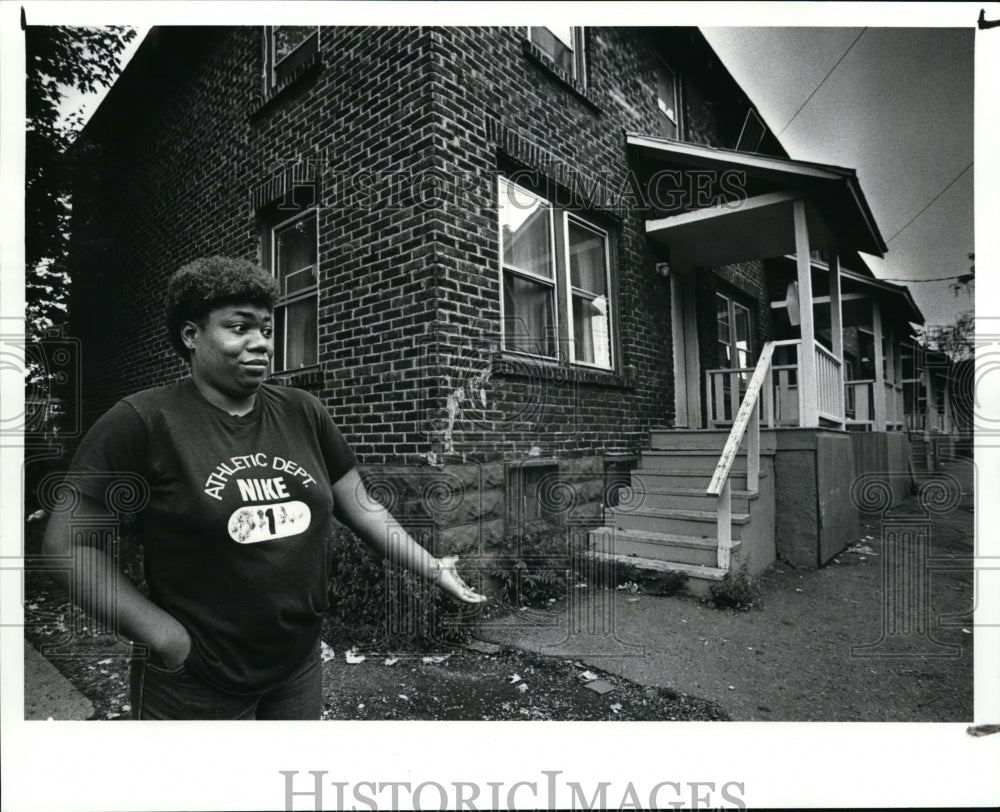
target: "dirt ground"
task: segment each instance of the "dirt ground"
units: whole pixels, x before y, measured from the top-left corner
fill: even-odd
[[[504,628],[511,618],[494,623],[485,633],[494,643],[512,643],[549,656],[571,656],[648,686],[666,686],[716,703],[735,721],[878,721],[969,722],[973,720],[973,571],[971,565],[974,517],[972,463],[954,460],[945,471],[961,483],[962,496],[947,513],[927,512],[913,495],[884,518],[864,520],[856,544],[822,569],[795,569],[780,561],[760,578],[760,604],[749,611],[718,610],[692,598],[616,594],[610,607],[615,635],[566,634],[566,617],[539,618],[536,627]],[[896,527],[911,533],[928,539],[926,567],[917,575],[918,567],[887,556],[882,534]],[[583,614],[593,617],[603,598],[593,595]]]
[[[822,569],[796,570],[780,562],[761,578],[761,604],[748,611],[719,610],[693,598],[651,596],[622,591],[587,597],[614,606],[618,635],[597,645],[567,636],[565,604],[511,615],[486,624],[480,635],[494,644],[404,655],[369,652],[363,662],[348,662],[346,644],[336,640],[324,665],[327,719],[618,720],[942,721],[969,722],[973,720],[973,572],[966,558],[974,552],[971,463],[955,462],[952,468],[965,484],[962,500],[948,513],[927,515],[913,496],[885,520],[866,521],[853,548]],[[95,704],[94,719],[129,719],[126,647],[83,624],[74,641],[51,661]],[[42,573],[29,573],[26,579],[26,635],[36,647],[66,639],[70,615],[65,595]],[[885,571],[884,529],[906,518],[928,532],[930,564],[925,578],[895,583]],[[913,588],[925,584],[926,601]],[[644,655],[635,656],[636,644],[644,646]]]

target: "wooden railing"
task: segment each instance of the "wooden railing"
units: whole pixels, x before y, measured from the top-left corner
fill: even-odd
[[[763,395],[763,420],[767,426],[802,426],[806,424],[803,412],[803,384],[800,360],[801,340],[794,339],[771,342],[775,351],[784,358],[772,359],[770,382]],[[714,369],[706,371],[707,414],[709,427],[730,424],[743,398],[752,368]],[[817,416],[841,426],[844,422],[845,395],[842,389],[842,363],[823,345],[814,343],[816,379],[815,383]]]
[[[764,346],[739,408],[734,415],[733,425],[706,493],[717,497],[717,567],[727,572],[730,568],[732,545],[732,507],[730,473],[743,437],[747,435],[747,490],[753,491],[758,487],[760,467],[760,397],[762,388],[770,392],[771,361],[775,346],[773,342],[767,342]]]
[[[904,424],[904,403],[902,386],[886,380],[884,384],[886,411],[886,426],[878,428],[881,430],[888,430],[892,428],[902,428]]]
[[[845,381],[845,397],[847,405],[846,416],[848,422],[854,424],[862,424],[874,427],[875,420],[874,407],[874,379]]]
[[[817,385],[817,412],[819,416],[838,424],[844,423],[842,378],[841,373],[841,360],[825,347],[814,341],[815,350]]]

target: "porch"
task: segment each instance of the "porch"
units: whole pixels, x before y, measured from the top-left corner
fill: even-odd
[[[904,334],[894,311],[890,330],[883,330],[883,290],[871,295],[867,276],[841,268],[841,257],[855,259],[858,251],[881,256],[886,248],[852,170],[698,146],[642,136],[629,136],[640,172],[654,182],[657,174],[695,172],[716,178],[719,184],[677,209],[652,212],[644,228],[660,258],[659,271],[670,279],[675,415],[673,430],[655,432],[632,483],[635,494],[654,494],[648,502],[609,510],[604,527],[590,535],[597,555],[655,562],[651,568],[681,569],[701,584],[696,590],[744,565],[754,574],[769,565],[778,554],[805,566],[822,566],[855,538],[859,517],[851,487],[860,473],[856,463],[890,465],[884,455],[870,454],[866,437],[904,428],[901,353],[890,349]],[[729,363],[704,365],[707,330],[699,326],[699,284],[713,269],[761,260],[768,261],[767,274],[789,272],[782,302],[771,300],[772,309],[785,313],[779,329],[765,343],[752,340],[752,311],[717,293],[715,355]],[[854,332],[861,324],[873,334],[873,348],[862,368]],[[737,171],[743,184],[737,199],[725,199],[725,175]],[[679,503],[701,495],[701,511]],[[678,476],[705,477],[682,484]]]

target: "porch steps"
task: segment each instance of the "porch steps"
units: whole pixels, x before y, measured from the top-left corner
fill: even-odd
[[[668,525],[673,533],[699,538],[711,538],[714,546],[717,523],[716,510],[664,509],[643,508],[632,510],[623,510],[616,508],[609,508],[605,515],[605,525],[622,530],[634,530],[654,532]],[[738,513],[733,510],[732,515],[733,540],[740,538],[740,529],[750,521],[750,513]]]
[[[667,573],[682,572],[688,576],[687,591],[699,597],[711,597],[709,584],[722,581],[726,573],[719,568],[679,563],[630,555],[595,551],[591,551],[587,554],[595,560],[613,562],[618,565],[635,567],[640,577],[653,577]]]
[[[643,468],[638,468],[632,471],[632,482],[638,482],[638,487],[647,491],[676,487],[683,487],[705,493],[711,481],[714,470],[696,469],[678,467],[659,470],[651,470]],[[731,486],[734,490],[733,496],[737,490],[749,493],[746,489],[746,469],[732,471],[730,475]],[[759,479],[765,479],[768,475],[767,471],[761,469]]]
[[[604,525],[589,534],[589,554],[592,558],[627,564],[650,576],[667,572],[683,572],[688,576],[685,591],[701,597],[710,597],[710,585],[726,575],[718,566],[718,497],[706,493],[728,436],[728,430],[656,430],[651,433],[651,449],[642,452],[639,466],[630,472],[630,489],[621,493],[620,504],[606,509]],[[754,558],[752,551],[761,549],[761,539],[768,539],[773,549],[773,489],[771,482],[775,445],[774,432],[761,432],[761,464],[757,489],[748,490],[746,442],[738,452],[730,475],[731,505],[732,569],[737,569],[743,561]],[[761,513],[755,525],[754,512]]]
[[[596,551],[605,551],[633,558],[651,559],[665,562],[712,568],[716,567],[716,541],[714,537],[703,537],[651,531],[603,527],[593,531],[592,540]],[[738,549],[741,543],[734,539],[733,547],[734,551]]]
[[[632,478],[633,486],[638,485],[638,491],[629,503],[629,507],[634,502],[645,508],[655,509],[670,508],[697,510],[714,510],[717,502],[717,497],[706,493],[708,483],[707,479],[702,487],[688,487],[665,485],[655,485],[634,472]],[[731,490],[732,510],[738,513],[750,513],[750,501],[758,498],[760,492],[734,488]]]

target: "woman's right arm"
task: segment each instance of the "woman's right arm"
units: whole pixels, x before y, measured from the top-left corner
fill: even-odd
[[[50,515],[42,546],[43,556],[65,558],[68,568],[50,570],[53,579],[68,591],[72,602],[110,628],[115,629],[124,637],[149,646],[162,660],[165,667],[174,668],[183,663],[189,652],[191,643],[188,633],[182,624],[147,598],[121,573],[114,559],[105,549],[85,543],[74,535],[68,512],[55,510]],[[81,494],[79,504],[75,512],[79,516],[97,518],[108,515],[106,508],[91,497]]]

